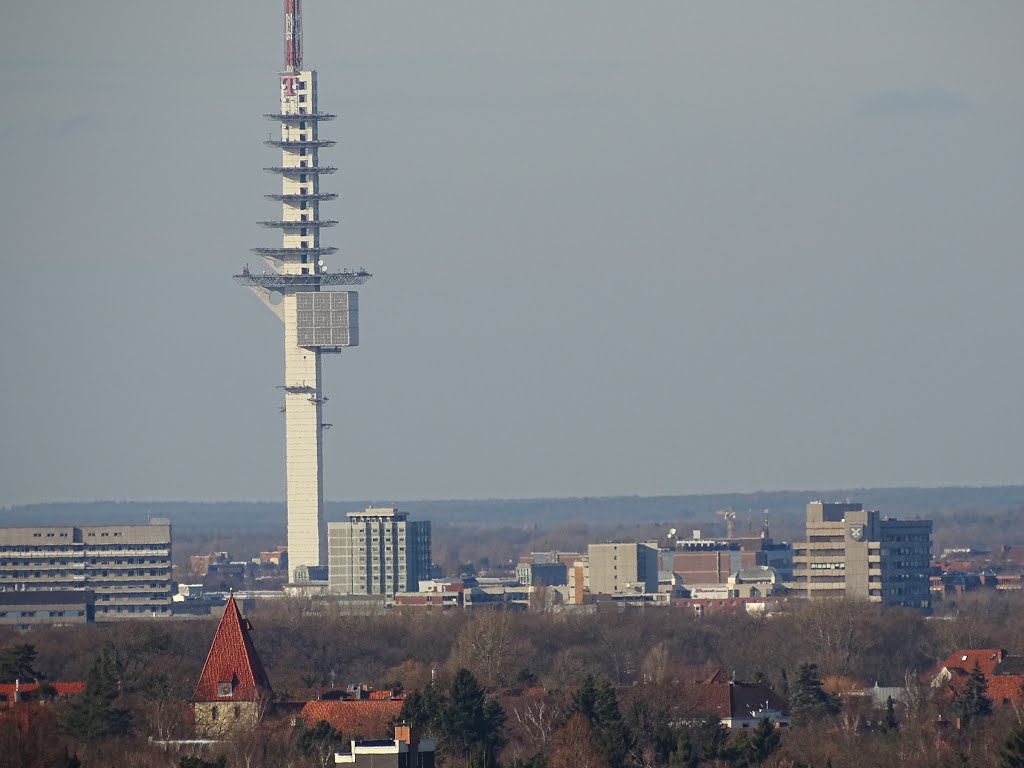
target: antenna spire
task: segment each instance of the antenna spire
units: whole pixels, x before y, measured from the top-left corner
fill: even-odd
[[[285,67],[290,71],[300,71],[302,63],[302,51],[301,0],[285,0],[284,6],[285,12],[285,25],[284,29],[285,43]]]

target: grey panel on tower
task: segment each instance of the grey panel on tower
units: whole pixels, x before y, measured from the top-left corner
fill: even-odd
[[[298,345],[304,347],[349,347],[358,345],[358,294],[354,291],[324,291],[320,292],[301,292],[296,295],[296,321]]]

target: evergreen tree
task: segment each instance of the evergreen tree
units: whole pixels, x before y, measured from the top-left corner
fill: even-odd
[[[835,701],[823,691],[817,665],[805,663],[798,667],[796,678],[792,682],[790,688],[790,711],[792,723],[797,726],[803,726],[837,712],[838,707]]]
[[[599,746],[610,768],[622,768],[629,752],[633,747],[635,742],[630,731],[623,721],[614,688],[609,682],[598,684],[593,675],[587,675],[583,685],[575,693],[566,715],[566,720],[573,714],[578,712],[589,720],[597,733]]]
[[[880,724],[881,729],[883,733],[890,734],[896,733],[899,728],[899,723],[895,714],[894,702],[891,696],[887,698],[885,715]]]
[[[1024,727],[1011,733],[1001,751],[1000,768],[1024,768]]]
[[[43,676],[33,668],[37,653],[35,646],[31,644],[17,644],[4,649],[0,656],[0,682],[7,682],[12,683],[17,680],[38,682]]]
[[[447,697],[442,706],[436,723],[441,741],[445,749],[464,758],[470,768],[493,768],[496,764],[497,753],[504,742],[501,731],[505,717],[500,705],[494,701],[486,701],[483,690],[472,673],[465,669],[460,669],[456,674]]]
[[[977,663],[976,663],[967,680],[954,697],[954,711],[964,727],[969,726],[977,718],[992,714],[992,702],[987,695],[987,682]]]
[[[120,681],[123,670],[115,655],[108,649],[104,649],[88,672],[85,690],[69,707],[64,724],[65,730],[72,736],[83,741],[94,741],[113,736],[127,735],[131,729],[131,718],[127,709],[117,706],[120,695]]]
[[[781,735],[768,718],[761,718],[757,726],[746,740],[744,747],[739,750],[741,759],[745,765],[751,766],[760,765],[781,746]]]
[[[712,714],[705,717],[697,725],[693,734],[696,745],[695,751],[701,765],[719,759],[730,760],[732,756],[728,745],[729,733],[718,716]]]
[[[208,761],[198,756],[183,756],[179,761],[179,768],[225,768],[226,764],[226,757],[222,755],[212,761]]]
[[[698,768],[699,762],[688,729],[684,729],[678,736],[675,749],[670,757],[669,764],[672,768]]]
[[[443,693],[432,683],[427,688],[413,691],[406,695],[398,720],[406,723],[416,731],[425,735],[436,735],[439,719],[444,701]]]

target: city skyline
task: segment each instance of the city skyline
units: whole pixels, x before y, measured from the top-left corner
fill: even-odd
[[[306,0],[305,47],[321,77],[320,100],[337,114],[327,191],[338,194],[331,266],[365,266],[376,274],[365,305],[361,350],[325,364],[333,430],[325,434],[325,497],[374,499],[643,495],[792,488],[1021,483],[1015,437],[1024,425],[1015,385],[1024,371],[1016,343],[1024,312],[1017,300],[1024,108],[1013,79],[1024,59],[1016,38],[1024,10],[1012,3],[991,4],[983,13],[951,3],[897,8],[879,2],[841,8],[791,3],[743,10],[661,2],[635,9],[604,1],[488,8],[468,3],[339,5]],[[280,3],[231,3],[202,8],[58,3],[43,8],[23,3],[4,11],[2,83],[20,106],[0,116],[8,297],[2,304],[0,505],[76,499],[279,499],[284,496],[281,364],[268,342],[280,329],[230,281],[265,236],[255,222],[274,217],[263,114],[278,108],[271,84],[280,68]]]

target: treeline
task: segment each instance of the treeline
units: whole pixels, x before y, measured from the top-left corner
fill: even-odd
[[[256,645],[280,700],[303,700],[319,690],[355,683],[437,692],[439,702],[453,689],[472,689],[466,674],[502,712],[488,711],[487,722],[501,724],[485,751],[494,765],[560,768],[576,753],[596,768],[650,768],[674,765],[880,766],[1000,766],[1002,746],[1020,726],[1021,713],[1008,706],[980,712],[963,730],[947,724],[970,719],[963,703],[920,686],[920,674],[958,648],[1001,648],[1024,656],[1024,595],[968,595],[938,619],[861,602],[796,602],[776,616],[710,615],[699,619],[680,609],[607,609],[590,615],[498,612],[349,616],[327,605],[289,597],[263,603],[249,613]],[[90,680],[93,712],[101,701],[126,728],[113,733],[88,730],[92,721],[84,713],[69,721],[72,704],[53,703],[43,710],[29,732],[17,729],[9,717],[0,718],[0,755],[23,755],[14,765],[55,765],[60,755],[96,760],[114,750],[133,750],[132,765],[170,765],[171,757],[148,749],[146,739],[187,736],[187,705],[216,626],[213,620],[157,621],[0,633],[0,675],[55,681]],[[695,683],[717,670],[740,681],[768,683],[806,715],[789,730],[731,735],[699,709]],[[856,687],[875,685],[907,687],[912,694],[887,709],[852,693]],[[260,747],[293,757],[269,764],[309,764],[293,733]],[[473,747],[461,745],[462,765],[472,765]],[[34,648],[30,659],[13,651],[28,643]],[[428,715],[420,723],[447,732]],[[49,738],[37,743],[38,729],[49,730]],[[35,762],[45,745],[49,762]],[[619,743],[614,754],[600,746]]]

